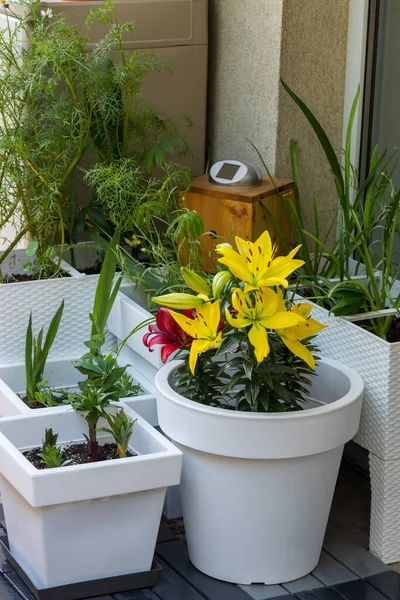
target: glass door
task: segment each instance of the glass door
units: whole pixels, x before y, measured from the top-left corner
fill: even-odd
[[[377,143],[381,153],[387,148],[388,155],[394,154],[400,146],[400,0],[371,0],[370,10],[364,107],[363,112],[364,116],[360,163],[361,178],[364,178],[371,154]],[[400,189],[400,152],[397,157],[399,162],[393,176],[394,185]],[[400,238],[396,242],[395,252],[400,254]]]

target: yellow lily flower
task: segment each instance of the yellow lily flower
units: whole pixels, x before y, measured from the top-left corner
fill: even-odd
[[[254,348],[257,361],[262,362],[268,355],[270,351],[267,329],[280,329],[293,326],[304,321],[302,316],[285,310],[285,307],[278,311],[278,295],[272,290],[268,288],[259,289],[255,294],[249,294],[236,287],[232,295],[232,305],[237,312],[237,316],[231,315],[227,308],[225,314],[227,322],[234,327],[239,328],[252,327],[248,333],[248,339]]]
[[[213,348],[219,347],[222,341],[222,331],[218,332],[218,328],[220,323],[220,299],[213,303],[209,302],[204,304],[201,308],[196,308],[196,319],[190,319],[179,313],[172,311],[170,313],[174,319],[183,330],[186,333],[192,337],[193,341],[191,345],[189,359],[189,365],[191,373],[194,374],[197,361],[199,354]]]
[[[195,296],[190,294],[182,293],[170,293],[172,294],[163,295],[151,298],[153,302],[162,306],[169,308],[181,310],[188,309],[194,309],[201,306],[208,301],[207,297],[203,295],[199,295]]]
[[[266,230],[254,243],[235,237],[238,253],[228,244],[221,244],[216,247],[216,251],[222,256],[218,261],[227,266],[233,275],[245,282],[245,291],[253,290],[260,287],[281,285],[286,288],[288,284],[287,278],[291,273],[304,264],[304,261],[293,258],[301,246],[298,246],[285,257],[280,257],[274,258],[274,252],[270,236]]]
[[[289,313],[300,315],[305,320],[293,326],[284,328],[277,331],[286,347],[294,354],[305,362],[310,368],[315,369],[315,359],[311,352],[302,344],[300,340],[312,337],[327,326],[310,317],[312,306],[304,303],[295,305],[290,309]],[[278,310],[285,306],[281,292],[278,292]]]

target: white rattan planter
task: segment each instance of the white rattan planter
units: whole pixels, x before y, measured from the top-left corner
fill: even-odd
[[[139,417],[130,446],[141,456],[96,463],[38,471],[19,451],[41,445],[45,428],[52,427],[59,435],[60,444],[82,440],[86,425],[82,417],[70,410],[57,409],[50,411],[0,419],[0,449],[2,496],[10,549],[13,556],[38,588],[44,588],[149,570],[152,563],[166,487],[179,483],[181,467],[181,453],[152,427]],[[125,407],[126,412],[133,419],[137,414]],[[103,432],[101,441],[110,441]]]
[[[92,309],[98,276],[91,276],[87,277],[71,267],[67,263],[63,263],[64,269],[70,272],[70,277],[0,284],[0,364],[10,364],[23,362],[26,330],[31,311],[33,316],[34,334],[43,326],[47,329],[52,317],[63,300],[65,304],[63,315],[57,337],[51,349],[51,358],[62,358],[66,356],[76,356],[85,352],[83,342],[90,338],[91,324],[88,316]],[[3,275],[18,271],[23,272],[23,264],[26,260],[25,250],[18,250],[9,255],[2,267]]]
[[[314,318],[328,325],[328,328],[319,333],[317,342],[323,356],[339,360],[356,369],[364,380],[365,388],[364,399],[359,431],[354,440],[370,452],[370,468],[372,497],[371,503],[370,550],[386,563],[400,561],[400,505],[398,499],[398,491],[400,487],[400,394],[399,376],[400,368],[400,342],[389,343],[364,329],[349,320],[331,315],[323,308],[314,305],[312,313]]]
[[[240,584],[264,583],[269,584],[283,583],[304,576],[315,568],[319,559],[344,444],[354,436],[358,428],[362,401],[363,384],[359,375],[348,367],[323,358],[318,365],[310,396],[321,405],[290,413],[244,413],[213,408],[188,400],[174,391],[169,384],[169,377],[180,363],[175,361],[163,367],[156,376],[157,400],[159,423],[162,429],[184,453],[181,493],[182,505],[190,559],[196,568],[212,577]]]

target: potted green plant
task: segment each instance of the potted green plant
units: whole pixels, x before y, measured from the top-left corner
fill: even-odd
[[[398,219],[400,192],[393,184],[392,175],[395,168],[394,156],[374,149],[365,179],[361,179],[357,170],[351,163],[351,140],[359,93],[354,100],[348,124],[342,164],[339,160],[328,136],[313,113],[285,83],[287,91],[309,121],[325,154],[338,194],[338,212],[329,229],[338,231],[336,241],[331,245],[321,235],[317,201],[314,202],[315,230],[311,232],[304,227],[299,186],[296,143],[291,141],[293,175],[297,185],[297,194],[293,202],[283,197],[296,239],[302,242],[301,258],[306,262],[293,288],[313,302],[313,315],[330,328],[319,335],[319,345],[324,355],[341,361],[358,370],[365,383],[365,393],[360,428],[355,440],[370,452],[370,465],[372,498],[370,549],[387,563],[400,559],[400,528],[397,504],[393,504],[394,491],[400,483],[400,446],[398,442],[397,425],[400,418],[397,367],[400,355],[399,320],[400,295],[399,264],[394,244],[399,232]]]
[[[126,406],[113,404],[114,395],[92,383],[70,399],[75,410],[55,409],[1,419],[0,426],[1,486],[9,549],[12,558],[24,572],[37,591],[51,590],[56,598],[59,591],[71,598],[81,598],[83,594],[112,593],[134,588],[137,584],[131,574],[140,574],[143,586],[143,574],[151,570],[163,504],[167,487],[179,483],[182,454],[163,436]],[[88,542],[96,551],[81,552]]]
[[[91,307],[97,283],[96,277],[84,278],[80,272],[98,260],[97,252],[78,242],[83,232],[111,238],[116,226],[123,226],[123,243],[135,256],[129,256],[130,271],[138,279],[142,267],[135,254],[136,240],[141,236],[139,248],[146,247],[147,254],[164,239],[155,226],[154,216],[171,221],[171,213],[177,210],[178,187],[187,185],[191,175],[189,169],[167,162],[173,156],[187,153],[187,143],[171,119],[154,111],[142,96],[142,85],[147,76],[166,68],[156,55],[137,50],[133,53],[125,51],[123,43],[124,36],[132,36],[133,23],[118,26],[113,3],[107,2],[90,13],[83,35],[62,13],[43,10],[39,2],[28,2],[19,11],[15,20],[12,7],[7,8],[8,25],[0,33],[1,76],[0,89],[4,101],[1,109],[0,230],[7,228],[11,233],[0,259],[0,282],[10,282],[0,287],[0,336],[11,340],[6,352],[0,348],[0,361],[13,363],[21,361],[22,333],[18,323],[28,319],[31,310],[36,321],[49,325],[45,313],[53,313],[65,297],[64,323],[75,317],[76,327],[66,336],[61,324],[60,336],[76,354],[82,341],[80,334],[85,326],[83,320]],[[87,51],[91,28],[100,22],[104,25],[105,35]],[[117,188],[111,184],[117,178],[120,185],[129,181],[129,187],[118,204]],[[27,236],[30,241],[27,250],[17,250],[18,245]]]
[[[117,232],[111,241],[103,262],[100,275],[97,280],[97,286],[92,310],[87,321],[86,333],[90,339],[84,343],[87,351],[83,356],[65,354],[63,358],[48,358],[57,337],[57,333],[62,322],[64,305],[63,301],[52,319],[45,336],[43,327],[35,338],[33,331],[32,314],[29,319],[26,335],[25,348],[25,363],[0,364],[0,416],[29,413],[33,410],[46,409],[68,403],[71,389],[84,389],[86,383],[79,380],[83,374],[90,383],[95,383],[115,392],[114,400],[140,395],[143,400],[149,399],[149,390],[133,381],[132,375],[143,379],[137,369],[123,364],[120,354],[130,334],[137,332],[133,329],[125,338],[116,344],[109,335],[107,328],[108,318],[119,292],[122,279],[121,275],[115,279],[119,233]],[[124,354],[125,360],[131,360],[133,366],[136,361],[134,354],[128,350]],[[69,322],[68,327],[74,327],[74,322]]]
[[[243,584],[258,582],[269,584],[281,583],[304,576],[318,563],[344,443],[351,439],[358,429],[363,389],[362,379],[351,368],[326,358],[316,360],[312,337],[325,327],[310,316],[311,306],[305,303],[288,306],[281,291],[288,286],[288,276],[304,263],[294,258],[297,248],[284,257],[275,257],[268,231],[254,243],[236,238],[237,251],[227,244],[218,245],[219,262],[229,269],[216,274],[211,284],[192,272],[191,285],[197,295],[177,293],[155,298],[155,302],[167,308],[176,326],[164,318],[168,332],[149,331],[155,338],[145,337],[145,344],[171,344],[172,335],[186,358],[166,364],[156,376],[158,417],[161,428],[184,453],[181,498],[190,559],[199,570],[216,578]],[[179,345],[176,324],[185,335]]]

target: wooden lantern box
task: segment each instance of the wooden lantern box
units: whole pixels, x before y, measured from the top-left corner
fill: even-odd
[[[244,239],[255,241],[267,228],[276,247],[278,255],[287,253],[273,225],[274,220],[288,246],[292,246],[292,239],[290,225],[288,217],[289,206],[283,206],[283,197],[290,196],[294,202],[295,185],[293,181],[284,179],[274,179],[275,186],[269,177],[264,177],[261,185],[254,188],[229,188],[211,184],[208,175],[203,175],[194,179],[190,191],[181,194],[181,202],[191,210],[195,210],[203,220],[205,233],[202,237],[201,242],[204,252],[202,260],[202,266],[205,271],[214,271],[217,257],[213,251],[216,245],[225,242],[230,242],[234,247],[234,239],[236,235]],[[271,220],[269,213],[273,216]]]

